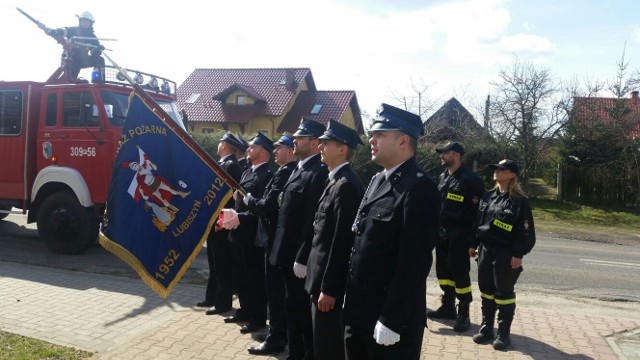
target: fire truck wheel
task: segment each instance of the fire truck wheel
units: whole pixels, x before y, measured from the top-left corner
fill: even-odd
[[[91,214],[89,210],[81,206],[74,194],[70,192],[59,192],[52,194],[45,198],[40,207],[37,216],[38,231],[46,246],[56,253],[63,254],[78,254],[84,251],[95,242],[98,234],[98,225],[95,217]]]
[[[9,211],[13,208],[10,206],[0,205],[0,210],[7,211]],[[7,213],[0,213],[0,220],[2,220],[6,218],[9,214]]]

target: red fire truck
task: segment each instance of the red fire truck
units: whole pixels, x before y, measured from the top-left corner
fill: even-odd
[[[104,211],[113,163],[128,109],[128,100],[132,87],[117,69],[108,66],[91,81],[73,79],[69,81],[61,67],[46,82],[20,81],[0,81],[0,153],[4,159],[0,167],[0,220],[5,218],[14,207],[20,209],[30,223],[37,222],[38,231],[46,246],[56,253],[78,254],[96,242],[100,220]],[[176,105],[176,84],[168,79],[139,71],[125,69],[130,77],[143,87],[160,106],[184,129]]]

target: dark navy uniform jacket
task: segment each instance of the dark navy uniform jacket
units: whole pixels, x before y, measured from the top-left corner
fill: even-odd
[[[345,324],[372,333],[378,320],[398,334],[407,326],[424,326],[426,303],[425,305],[426,277],[432,263],[432,251],[437,239],[439,202],[437,188],[433,180],[420,169],[414,157],[399,166],[380,187],[374,190],[378,178],[385,175],[381,173],[376,174],[363,199],[354,228],[356,234],[348,274],[343,316]]]
[[[251,197],[247,205],[250,210],[259,216],[258,225],[258,231],[256,237],[256,246],[271,248],[275,234],[277,223],[279,209],[278,198],[283,188],[295,167],[298,164],[294,161],[279,167],[275,174],[267,184],[262,197]]]
[[[352,226],[361,200],[364,192],[364,186],[361,179],[353,170],[350,165],[346,164],[337,171],[333,179],[327,185],[317,205],[314,224],[314,233],[311,251],[309,256],[305,289],[309,294],[317,296],[322,292],[337,299],[341,303],[344,292],[350,255],[354,237]]]
[[[513,256],[521,258],[532,250],[536,241],[534,223],[531,208],[528,199],[524,197],[511,198],[508,193],[501,193],[497,188],[485,193],[480,202],[476,225],[475,237],[470,245],[473,248],[477,248],[480,242],[487,246],[513,246]]]
[[[223,161],[222,158],[219,162],[220,166],[226,171],[229,176],[239,183],[242,175],[242,170],[238,163],[238,162],[234,155],[228,155]],[[234,208],[235,204],[233,197],[231,197],[225,205],[224,208]]]
[[[328,174],[328,168],[320,161],[320,154],[315,154],[299,169],[294,170],[284,187],[280,197],[280,209],[275,237],[269,260],[272,265],[291,269],[295,261],[306,266],[311,246],[311,241],[313,237],[313,223],[315,215],[315,207],[323,191]]]
[[[237,241],[255,243],[258,221],[258,216],[248,209],[241,198],[236,200],[235,205],[235,209],[238,214],[240,225],[230,233],[230,238],[233,243]],[[274,175],[267,162],[253,170],[249,167],[243,174],[239,185],[247,192],[257,197],[262,197],[267,184]]]

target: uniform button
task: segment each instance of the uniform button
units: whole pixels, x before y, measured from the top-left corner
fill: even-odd
[[[358,231],[357,234],[357,236],[362,236],[362,232]]]
[[[381,218],[381,214],[377,214],[377,217],[380,218]]]

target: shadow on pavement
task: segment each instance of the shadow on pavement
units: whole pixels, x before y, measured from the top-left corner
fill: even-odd
[[[535,339],[517,334],[511,332],[511,347],[504,353],[518,353],[535,360],[560,359],[572,359],[593,360],[594,358],[590,356],[581,354],[569,354],[553,346]],[[429,321],[438,323],[446,327],[433,330],[430,333],[446,336],[458,336],[469,337],[469,342],[473,343],[471,337],[479,331],[480,326],[476,324],[472,324],[470,328],[462,334],[455,332],[452,328],[455,323],[455,320],[428,319]],[[489,343],[484,345],[477,345],[475,346],[491,348],[493,346]],[[502,351],[496,351],[498,354]]]
[[[51,252],[40,239],[36,229],[23,226],[10,221],[0,221],[0,258],[2,262],[15,263],[94,274],[102,274],[110,277],[97,277],[38,276],[31,272],[12,271],[4,267],[0,267],[0,276],[19,279],[72,289],[81,290],[97,289],[112,292],[137,296],[145,298],[142,304],[108,326],[149,312],[159,307],[167,306],[173,311],[180,307],[194,307],[196,302],[203,298],[208,274],[208,265],[205,251],[201,251],[174,290],[165,300],[150,289],[129,266],[117,257],[96,244],[80,255],[62,255]],[[125,282],[120,278],[133,279]]]

